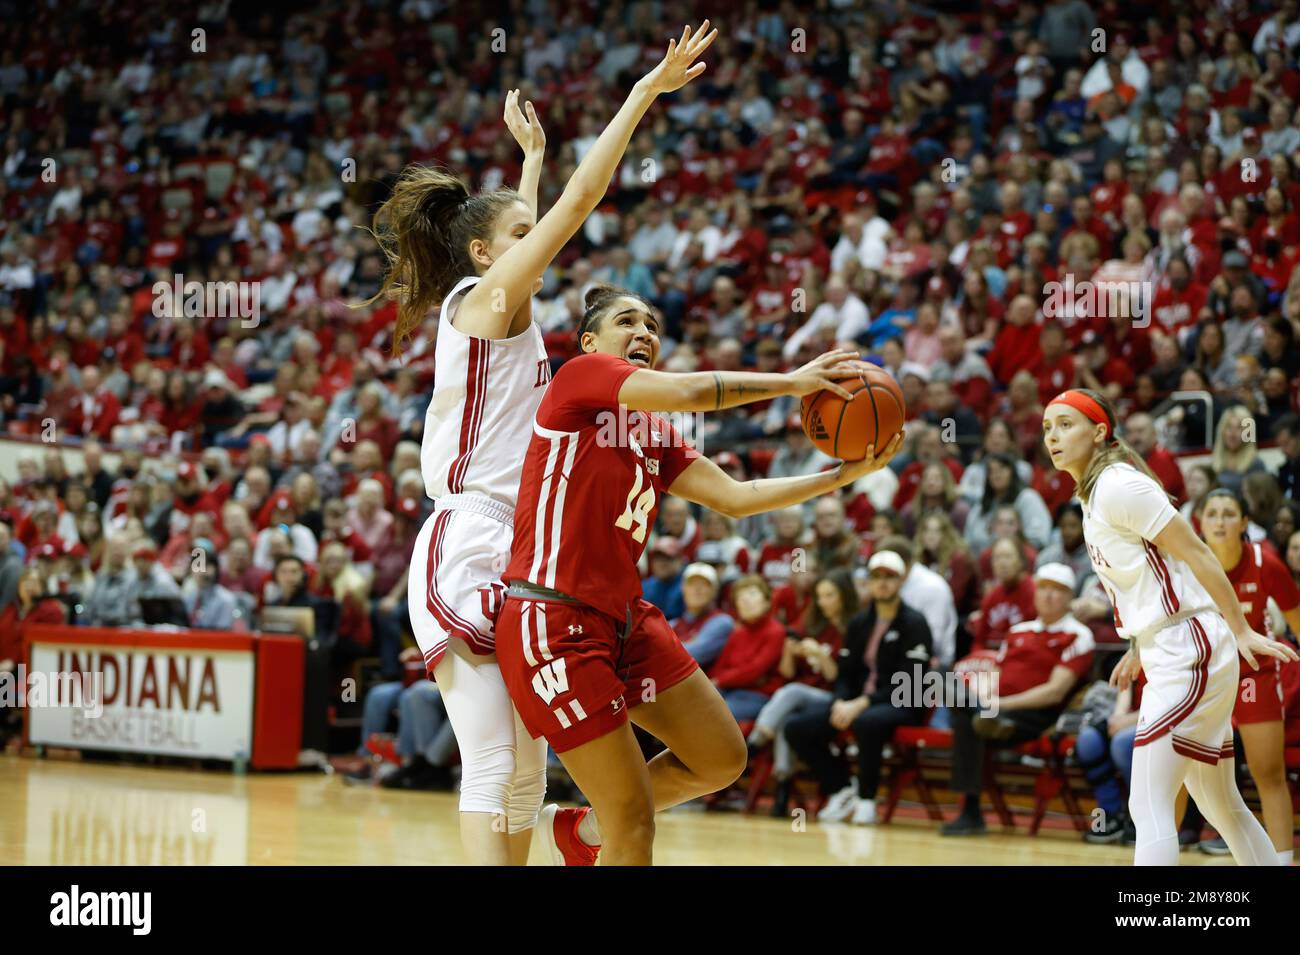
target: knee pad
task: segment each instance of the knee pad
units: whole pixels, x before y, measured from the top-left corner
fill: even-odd
[[[475,751],[461,747],[462,769],[459,806],[461,812],[487,812],[506,815],[510,802],[515,770],[515,754],[513,745],[502,743]]]
[[[515,775],[508,805],[508,825],[510,835],[536,826],[546,791],[546,770],[544,765],[528,769]]]

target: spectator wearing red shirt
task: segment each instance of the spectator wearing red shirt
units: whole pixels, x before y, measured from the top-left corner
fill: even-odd
[[[192,518],[199,513],[217,514],[221,507],[221,501],[207,494],[201,483],[201,475],[199,469],[193,462],[184,461],[176,468],[175,495],[172,501],[169,518],[169,532],[173,534],[186,530]]]
[[[1035,320],[1036,305],[1033,298],[1028,295],[1018,295],[1011,303],[1007,311],[1006,320],[998,331],[987,359],[996,381],[1006,385],[1017,371],[1039,367],[1044,355],[1039,344],[1042,328]]]
[[[1123,437],[1143,459],[1160,481],[1164,489],[1176,499],[1175,506],[1181,507],[1186,500],[1186,489],[1183,472],[1174,455],[1159,444],[1153,419],[1143,411],[1129,416],[1123,423]]]
[[[1029,369],[1037,382],[1039,401],[1044,405],[1061,392],[1074,386],[1077,380],[1076,357],[1068,348],[1065,332],[1058,322],[1049,319],[1043,326],[1039,342],[1040,354],[1037,362]]]
[[[959,460],[946,453],[940,429],[928,423],[918,422],[913,426],[916,432],[912,453],[912,459],[904,468],[899,477],[899,486],[893,498],[893,509],[901,514],[918,490],[926,467],[937,462],[948,469],[955,481],[960,481],[964,470]]]
[[[1182,330],[1194,327],[1208,297],[1208,289],[1194,280],[1192,270],[1185,257],[1176,254],[1169,259],[1164,276],[1157,287],[1152,304],[1153,325],[1169,334],[1181,337]]]
[[[737,721],[753,720],[783,682],[779,669],[785,640],[785,628],[772,614],[771,588],[763,578],[757,575],[749,575],[736,581],[732,589],[732,598],[736,605],[738,620],[721,653],[708,672],[710,677]]]
[[[775,534],[761,544],[755,568],[774,588],[781,588],[791,580],[794,553],[800,549],[805,530],[802,507],[797,506],[783,509],[772,514],[771,523]]]
[[[978,611],[971,615],[967,625],[973,637],[972,650],[995,650],[1001,647],[1007,634],[1013,626],[1034,617],[1034,584],[1026,569],[1025,557],[1012,539],[1004,538],[991,545],[992,566],[995,581],[982,600]]]
[[[0,610],[0,672],[13,672],[19,664],[25,662],[24,639],[30,636],[30,628],[40,624],[62,624],[66,622],[66,613],[62,603],[46,594],[46,584],[36,566],[28,566],[19,576],[17,584],[17,599]]]
[[[818,577],[819,569],[814,552],[808,551],[797,564],[792,562],[790,578],[788,583],[775,589],[772,596],[773,612],[777,619],[789,628],[796,628],[800,626],[812,598],[813,585]]]
[[[93,436],[103,440],[110,440],[112,429],[118,422],[121,408],[120,401],[114,393],[102,384],[98,368],[93,365],[88,365],[81,370],[81,387],[79,393],[74,395],[65,426],[69,434],[82,438]]]
[[[321,548],[319,565],[307,589],[312,595],[336,602],[340,608],[337,636],[339,643],[333,655],[333,663],[338,666],[364,656],[372,644],[372,629],[368,603],[368,585],[366,579],[352,566],[344,546],[338,542],[332,542]]]
[[[408,574],[415,542],[419,529],[420,507],[415,501],[403,498],[398,503],[395,517],[389,515],[388,528],[374,548],[372,556],[371,611],[372,631],[378,643],[382,674],[387,679],[400,679],[403,672],[399,657],[402,635],[411,632],[406,598]]]
[[[988,412],[992,394],[992,373],[984,359],[967,349],[967,341],[962,329],[954,324],[941,325],[938,335],[942,358],[930,370],[931,376],[938,374],[948,375],[953,389],[957,394],[963,406],[970,409],[983,420]]]
[[[352,428],[344,428],[337,446],[346,451],[350,451],[360,442],[370,440],[376,443],[383,459],[390,459],[400,437],[397,422],[385,412],[383,405],[384,388],[379,382],[373,381],[362,389],[358,397],[359,413]]]
[[[251,543],[244,537],[233,537],[221,557],[221,574],[218,583],[232,592],[249,594],[260,599],[266,584],[271,579],[271,572],[257,567],[253,564]]]
[[[35,504],[30,513],[16,526],[14,536],[30,554],[44,544],[53,544],[61,554],[66,546],[57,532],[59,520],[59,506],[52,501],[43,498]]]
[[[1090,629],[1069,614],[1076,583],[1074,572],[1063,564],[1046,564],[1036,572],[1033,604],[1037,617],[1013,626],[995,660],[997,668],[996,696],[985,694],[978,707],[955,707],[951,709],[954,739],[952,789],[964,796],[959,817],[941,827],[943,835],[971,835],[985,832],[979,797],[983,782],[985,739],[1007,746],[1034,739],[1054,724],[1077,684],[1092,669],[1094,641]]]

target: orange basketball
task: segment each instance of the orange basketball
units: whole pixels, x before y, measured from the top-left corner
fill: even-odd
[[[865,362],[852,362],[860,371],[843,381],[842,386],[854,394],[853,400],[847,401],[831,391],[823,390],[804,396],[801,401],[801,418],[803,430],[817,448],[832,457],[847,461],[857,461],[865,457],[868,446],[874,444],[876,453],[880,453],[903,427],[906,415],[904,399],[899,385],[889,373],[877,365]]]

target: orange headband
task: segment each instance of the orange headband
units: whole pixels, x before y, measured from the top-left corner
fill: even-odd
[[[1105,426],[1105,438],[1109,439],[1111,435],[1111,426],[1105,411],[1097,401],[1081,391],[1073,390],[1063,392],[1049,402],[1048,407],[1057,403],[1062,403],[1074,408],[1094,423]]]

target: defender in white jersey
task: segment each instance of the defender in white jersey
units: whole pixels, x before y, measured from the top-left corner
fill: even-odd
[[[413,631],[440,690],[460,748],[462,770],[460,800],[462,844],[471,863],[524,864],[545,791],[545,739],[534,740],[518,720],[495,659],[494,620],[504,592],[500,577],[509,561],[517,487],[535,413],[550,374],[541,334],[532,321],[531,302],[549,265],[602,198],[640,118],[659,94],[676,90],[705,69],[692,63],[714,39],[706,22],[696,34],[687,29],[656,68],[643,78],[579,165],[554,207],[538,221],[536,192],[546,139],[531,103],[519,108],[517,89],[506,97],[505,120],[526,155],[519,189],[473,195],[461,180],[441,170],[408,166],[375,218],[373,231],[390,263],[380,294],[399,301],[393,348],[397,351],[434,306],[442,304],[435,353],[435,388],[426,417],[421,456],[426,490],[437,505],[417,538],[408,581],[408,607]],[[579,828],[589,836],[597,830],[587,810],[547,808],[546,844],[552,863],[593,864],[596,851],[576,842]]]
[[[511,547],[515,502],[526,448],[531,438],[533,417],[550,378],[550,366],[540,330],[533,322],[511,338],[492,340],[465,334],[454,325],[458,304],[481,279],[473,275],[460,280],[443,301],[435,348],[435,390],[426,413],[421,452],[422,470],[428,495],[437,506],[419,534],[413,556],[408,594],[413,621],[431,615],[438,626],[414,629],[429,671],[433,675],[454,636],[479,655],[494,653],[493,621],[504,589],[500,582]]]
[[[1177,864],[1179,847],[1173,805],[1184,783],[1210,823],[1222,834],[1239,864],[1276,865],[1280,861],[1262,826],[1249,811],[1235,785],[1231,719],[1238,682],[1238,652],[1256,669],[1258,656],[1295,658],[1294,650],[1250,630],[1232,587],[1214,555],[1177,511],[1141,457],[1115,434],[1115,415],[1101,394],[1079,388],[1059,394],[1044,410],[1044,440],[1055,467],[1074,476],[1084,511],[1084,534],[1091,561],[1115,608],[1117,629],[1131,647],[1110,678],[1124,690],[1142,669],[1146,674],[1134,752],[1129,808],[1137,831],[1136,864]]]

